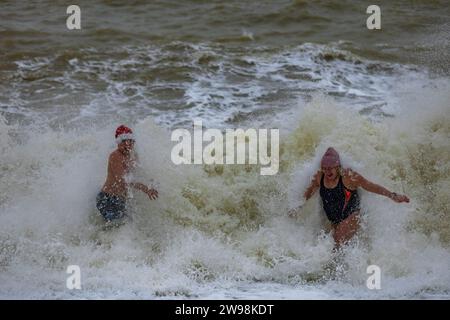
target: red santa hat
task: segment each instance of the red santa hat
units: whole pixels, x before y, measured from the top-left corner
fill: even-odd
[[[117,143],[119,144],[125,140],[135,140],[134,137],[133,133],[131,129],[124,125],[120,125],[116,130],[115,136],[116,140]]]

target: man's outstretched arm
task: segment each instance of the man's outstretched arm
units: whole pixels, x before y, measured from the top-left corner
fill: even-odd
[[[145,193],[149,196],[149,198],[153,200],[157,198],[158,196],[158,191],[152,188],[149,188],[145,185],[141,183],[137,182],[132,182],[134,183],[129,183],[128,185],[133,188],[141,191]]]

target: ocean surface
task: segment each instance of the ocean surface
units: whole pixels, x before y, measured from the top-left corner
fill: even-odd
[[[81,30],[66,29],[68,1],[0,1],[0,299],[450,299],[450,6],[446,0],[376,1],[381,9],[381,30],[366,29],[366,9],[373,1],[294,1],[290,0],[170,1],[76,1],[81,10]],[[362,190],[362,226],[358,236],[338,253],[333,253],[333,240],[317,195],[307,202],[297,219],[287,217],[288,209],[296,206],[329,145],[339,150],[344,166],[353,168],[370,180],[411,197],[411,204],[399,204]],[[171,160],[171,131],[177,128],[191,129],[194,118],[202,119],[205,128],[280,128],[280,172],[273,176],[260,176],[257,166],[235,165],[216,166],[196,165],[175,166]],[[130,221],[118,227],[107,228],[95,208],[95,198],[104,181],[108,154],[115,149],[114,130],[121,123],[134,128],[141,168],[136,175],[141,182],[158,187],[160,199],[153,201],[136,192],[129,203]],[[82,290],[69,290],[66,285],[68,265],[80,266]],[[378,265],[381,271],[381,289],[371,291],[366,284],[369,265]]]

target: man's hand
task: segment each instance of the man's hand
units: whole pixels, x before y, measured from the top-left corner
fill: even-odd
[[[151,200],[156,200],[154,199],[158,198],[158,191],[155,189],[152,188],[150,189],[146,192],[148,196]]]
[[[410,199],[405,195],[400,195],[393,192],[392,194],[391,192],[390,198],[394,201],[398,203],[402,203],[403,202],[409,203]]]

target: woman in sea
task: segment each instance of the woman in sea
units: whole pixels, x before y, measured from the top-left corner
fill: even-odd
[[[344,169],[342,168],[339,155],[337,151],[331,147],[327,149],[321,161],[321,169],[314,176],[309,186],[304,194],[306,200],[310,199],[318,189],[320,191],[320,195],[325,213],[332,226],[333,237],[337,248],[352,238],[359,228],[360,200],[357,189],[360,187],[370,192],[385,196],[398,203],[409,202],[409,197],[391,191],[366,179],[358,173],[348,168]],[[294,215],[292,210],[289,215]]]

